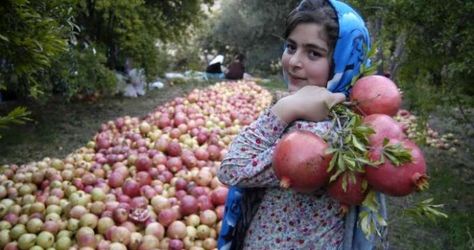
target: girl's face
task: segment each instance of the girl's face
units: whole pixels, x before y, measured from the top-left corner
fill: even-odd
[[[284,72],[288,77],[288,88],[290,92],[294,92],[307,85],[314,85],[322,87],[326,87],[329,78],[330,60],[328,59],[329,51],[326,35],[319,24],[311,23],[303,23],[296,26],[287,39],[287,44],[284,52],[282,56],[282,65]]]

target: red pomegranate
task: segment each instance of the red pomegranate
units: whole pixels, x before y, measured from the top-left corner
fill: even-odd
[[[401,94],[395,83],[385,76],[375,75],[369,75],[361,78],[355,82],[350,95],[350,100],[355,103],[355,111],[364,116],[372,114],[385,114],[391,116],[395,116],[400,107],[401,103]]]
[[[328,144],[320,137],[308,131],[296,130],[285,135],[276,145],[273,156],[273,166],[276,175],[280,181],[281,188],[292,188],[297,191],[302,192],[310,192],[318,189],[327,183],[329,179],[329,174],[327,171],[332,155],[327,155],[324,151],[328,148]]]
[[[363,123],[370,126],[376,133],[369,136],[369,141],[370,145],[382,144],[385,138],[392,139],[402,139],[406,138],[402,128],[399,123],[389,116],[384,114],[372,114],[363,118]]]
[[[416,144],[407,139],[403,140],[391,139],[388,145],[393,145],[400,144],[411,153],[411,161],[395,166],[386,156],[383,163],[375,167],[367,166],[366,169],[366,177],[368,184],[374,188],[374,190],[393,196],[405,196],[417,190],[422,190],[427,187],[426,163],[422,152]],[[384,150],[384,146],[380,145],[373,148],[369,153],[369,157],[373,162],[380,160]]]
[[[335,181],[331,182],[328,187],[328,194],[333,198],[337,200],[344,205],[360,205],[364,200],[368,189],[364,187],[363,182],[365,181],[364,174],[360,173],[353,173],[345,172],[337,177]],[[343,185],[343,181],[346,177],[346,189],[344,192]]]

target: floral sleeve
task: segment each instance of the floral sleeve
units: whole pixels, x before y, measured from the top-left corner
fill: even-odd
[[[273,150],[275,143],[288,125],[268,109],[254,122],[244,129],[233,141],[226,156],[222,162],[218,173],[218,177],[220,181],[228,185],[235,185],[241,187],[275,187],[279,185],[271,165],[271,161]]]
[[[269,110],[266,110],[257,120],[246,128],[235,138],[231,145],[227,154],[222,162],[218,173],[218,177],[220,181],[227,185],[232,185],[240,187],[279,187],[279,182],[271,165],[274,148],[279,138],[285,133],[296,130],[306,130],[321,136],[331,130],[331,122],[327,121],[319,122],[297,121],[288,125]]]

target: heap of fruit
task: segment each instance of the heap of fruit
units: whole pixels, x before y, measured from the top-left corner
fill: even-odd
[[[400,91],[391,80],[383,76],[370,75],[361,78],[354,83],[350,97],[350,102],[343,106],[337,106],[333,109],[334,131],[330,137],[325,138],[309,132],[296,130],[285,135],[276,146],[273,158],[273,167],[281,182],[281,186],[293,188],[298,191],[309,192],[326,186],[329,195],[340,202],[345,209],[351,205],[364,205],[371,211],[375,213],[376,218],[361,218],[362,227],[367,234],[371,233],[375,230],[370,220],[374,219],[381,224],[385,224],[381,215],[377,214],[378,208],[375,192],[379,192],[392,196],[405,196],[428,187],[426,171],[426,165],[422,151],[405,133],[401,125],[393,119],[399,110],[402,100]]]
[[[203,90],[195,89],[184,97],[178,97],[156,109],[143,118],[125,116],[102,124],[100,130],[89,143],[62,159],[45,158],[41,161],[18,165],[13,164],[0,166],[0,249],[60,249],[109,249],[113,250],[130,249],[144,250],[153,249],[215,249],[228,189],[216,179],[216,171],[228,145],[241,128],[255,119],[263,109],[271,103],[271,94],[252,82],[217,83]]]
[[[402,127],[408,138],[413,139],[418,139],[421,137],[426,139],[426,145],[429,146],[434,147],[438,149],[447,150],[451,152],[456,152],[456,146],[460,146],[460,141],[451,133],[441,134],[437,131],[432,128],[427,124],[423,129],[420,129],[420,125],[416,116],[407,110],[401,108],[394,119],[401,124]]]

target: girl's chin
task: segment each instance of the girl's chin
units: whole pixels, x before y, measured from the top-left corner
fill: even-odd
[[[293,94],[294,92],[298,91],[299,87],[293,85],[289,85],[288,88],[289,93]]]

